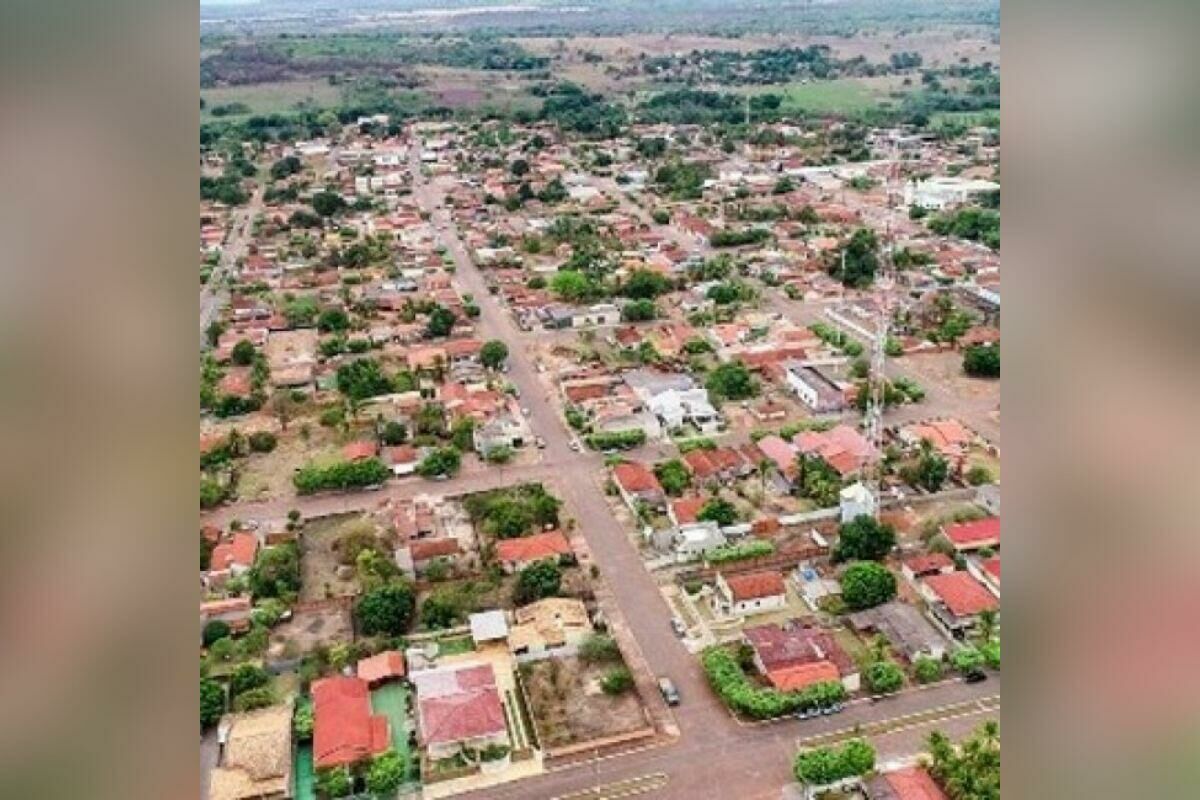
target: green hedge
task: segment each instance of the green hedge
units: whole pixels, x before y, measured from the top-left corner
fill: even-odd
[[[383,483],[391,475],[388,469],[378,458],[352,462],[341,462],[325,467],[311,465],[301,468],[292,478],[298,493],[304,495],[327,490],[357,488]]]
[[[646,434],[644,430],[633,430],[605,433],[595,433],[587,437],[587,444],[593,449],[602,451],[611,449],[626,450],[638,447],[646,442]]]
[[[718,547],[708,553],[705,558],[711,565],[772,555],[775,551],[775,547],[772,542],[764,540],[754,540],[737,544]]]
[[[728,649],[719,645],[708,648],[702,655],[702,664],[710,684],[728,707],[738,713],[756,720],[772,719],[803,710],[828,706],[844,700],[848,694],[840,682],[826,682],[814,684],[799,692],[785,692],[756,686],[750,682],[734,654]]]

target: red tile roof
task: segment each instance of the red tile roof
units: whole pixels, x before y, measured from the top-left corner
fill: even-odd
[[[419,460],[419,455],[416,449],[410,445],[403,445],[384,448],[383,453],[387,464],[393,466],[397,465],[414,463]]]
[[[925,579],[925,583],[956,617],[966,617],[975,615],[985,610],[993,610],[999,607],[998,600],[988,589],[969,573],[961,571],[931,576]]]
[[[699,513],[707,501],[702,497],[685,497],[671,501],[671,507],[677,524],[682,525],[689,524],[697,522]]]
[[[793,446],[778,436],[770,435],[761,439],[757,444],[758,449],[762,452],[763,456],[773,461],[778,470],[789,476],[795,473],[796,468],[795,463],[796,451]]]
[[[742,634],[755,653],[765,670],[769,672],[799,665],[820,662],[829,662],[834,664],[842,674],[850,674],[856,669],[853,660],[837,642],[832,633],[820,628],[793,623],[786,626],[770,624],[746,628]]]
[[[773,686],[781,691],[799,691],[813,684],[840,680],[840,674],[836,665],[828,661],[818,661],[813,663],[801,664],[772,670],[767,673],[767,678]]]
[[[571,550],[569,543],[561,531],[553,530],[524,537],[501,540],[496,544],[496,559],[502,563],[510,563],[521,564],[569,554]]]
[[[315,681],[312,686],[314,706],[314,764],[319,768],[352,763],[387,750],[390,744],[388,719],[381,715],[372,715],[367,681],[354,677],[336,676]]]
[[[925,769],[917,766],[886,773],[882,777],[890,787],[895,796],[895,800],[948,800],[947,796],[937,785]]]
[[[987,573],[999,584],[1000,580],[1000,556],[995,556],[982,562],[982,569]]]
[[[251,609],[251,599],[247,597],[236,597],[200,603],[200,612],[202,617],[209,619],[225,614],[237,612],[249,613]]]
[[[377,443],[373,441],[355,441],[344,446],[342,452],[345,459],[349,461],[355,461],[367,459],[375,457],[378,451]]]
[[[648,492],[662,492],[662,488],[656,477],[645,465],[635,462],[623,462],[615,466],[613,472],[614,480],[627,492],[631,493]]]
[[[764,571],[726,577],[725,581],[729,587],[731,597],[736,602],[786,594],[783,577],[780,573],[772,571]]]
[[[953,568],[954,563],[945,553],[932,553],[905,558],[903,564],[911,570],[915,575],[920,576],[929,573],[938,572],[947,568]]]
[[[413,679],[417,687],[419,728],[421,740],[425,745],[453,743],[480,737],[504,734],[507,730],[504,712],[495,683],[494,672],[489,664],[481,664],[448,671],[439,670],[414,673]]]
[[[414,562],[418,562],[438,557],[445,557],[457,555],[462,551],[456,538],[450,537],[417,540],[410,542],[410,554]]]
[[[233,536],[231,541],[222,542],[215,547],[211,555],[210,566],[210,571],[221,571],[226,570],[233,566],[240,566],[248,568],[253,565],[258,548],[258,539],[254,534],[246,532],[237,532]]]
[[[385,651],[373,656],[358,661],[356,669],[357,677],[371,684],[391,678],[398,677],[404,677],[406,673],[406,667],[403,654],[394,651]]]
[[[945,534],[957,548],[967,548],[999,545],[1000,535],[1000,520],[997,516],[983,519],[951,525],[946,528]]]

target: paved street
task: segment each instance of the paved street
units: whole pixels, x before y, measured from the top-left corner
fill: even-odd
[[[234,212],[231,221],[231,228],[227,240],[222,248],[220,261],[210,275],[209,281],[202,287],[200,295],[200,331],[202,345],[207,346],[205,335],[207,328],[228,301],[227,281],[238,259],[246,253],[250,240],[250,227],[252,221],[262,208],[263,187],[258,185],[247,206]]]
[[[992,712],[981,705],[976,712],[955,705],[999,694],[999,676],[975,686],[954,682],[897,696],[876,704],[860,701],[834,717],[746,726],[736,722],[708,687],[697,658],[689,654],[668,627],[670,615],[654,577],[647,572],[622,523],[614,516],[597,480],[604,466],[600,455],[570,451],[571,433],[559,417],[512,318],[491,294],[456,234],[438,187],[421,177],[418,151],[409,153],[414,175],[414,194],[439,230],[439,237],[456,263],[456,279],[482,309],[477,324],[479,338],[505,340],[510,350],[508,377],[519,388],[521,405],[529,409],[531,428],[547,442],[540,464],[489,469],[444,483],[433,483],[417,478],[391,482],[379,491],[242,503],[202,514],[203,521],[224,525],[232,519],[281,519],[294,507],[307,517],[374,508],[383,503],[420,494],[463,494],[523,481],[542,481],[563,497],[607,586],[597,594],[640,679],[639,687],[667,731],[677,727],[679,737],[659,746],[582,764],[466,796],[477,798],[559,798],[566,800],[590,787],[616,785],[592,798],[640,795],[680,798],[778,798],[780,787],[791,781],[790,767],[799,739],[949,706],[956,715],[946,720],[957,727]],[[937,720],[923,718],[924,722],[877,736],[884,752],[899,755],[912,751]],[[668,674],[678,685],[683,701],[671,716],[647,677]],[[240,239],[227,250],[230,259],[245,243]]]

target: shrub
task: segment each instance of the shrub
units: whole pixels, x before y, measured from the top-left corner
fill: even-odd
[[[297,739],[301,741],[308,741],[313,737],[314,715],[312,705],[303,705],[297,707],[293,719],[293,730]]]
[[[408,437],[408,431],[405,425],[396,421],[388,421],[384,426],[380,434],[380,438],[385,445],[391,446],[400,445],[407,441]]]
[[[274,433],[267,431],[257,431],[250,434],[248,438],[248,442],[251,450],[255,452],[266,453],[273,451],[277,445],[277,438]]]
[[[615,639],[607,635],[601,634],[591,634],[581,643],[578,655],[581,660],[588,663],[596,663],[620,660],[621,656],[620,651]]]
[[[205,647],[209,647],[216,642],[231,635],[231,628],[224,620],[210,620],[204,627],[202,635],[202,640]]]
[[[736,655],[727,648],[720,646],[713,646],[704,651],[701,661],[710,685],[728,707],[738,713],[759,720],[775,718],[802,710],[828,706],[843,701],[846,696],[846,690],[840,682],[831,681],[812,685],[799,692],[785,692],[759,687],[749,681]]]
[[[203,677],[200,681],[200,720],[202,729],[207,728],[217,723],[225,710],[225,690],[219,682]]]
[[[230,694],[235,697],[247,691],[269,685],[270,677],[264,669],[253,664],[242,664],[237,667],[230,679]]]
[[[543,598],[557,595],[561,586],[561,568],[553,559],[546,559],[536,562],[520,571],[514,591],[514,600],[520,606]]]
[[[961,672],[966,673],[979,668],[985,663],[985,656],[980,650],[972,646],[964,646],[955,651],[951,657],[951,662],[955,668]]]
[[[633,430],[591,434],[587,438],[587,444],[593,449],[602,451],[609,450],[626,450],[635,448],[642,445],[646,440],[645,430],[637,429]]]
[[[862,739],[852,739],[839,746],[821,747],[807,750],[798,754],[794,763],[794,775],[800,782],[817,786],[831,784],[844,779],[863,775],[875,768],[875,750]]]
[[[739,517],[736,507],[730,502],[720,498],[713,498],[706,502],[697,515],[697,519],[703,521],[712,521],[723,527],[733,525],[738,522]]]
[[[759,557],[769,556],[775,552],[775,545],[770,541],[758,539],[745,542],[718,547],[708,552],[705,557],[710,564],[719,564]]]
[[[417,473],[428,478],[453,475],[458,471],[461,465],[461,455],[458,450],[452,447],[437,449],[425,457],[418,465],[416,469]]]
[[[407,763],[402,755],[394,751],[388,751],[374,758],[367,771],[366,778],[366,785],[369,792],[378,797],[392,796],[403,783],[407,772]]]
[[[298,494],[305,495],[328,490],[342,490],[384,483],[391,474],[385,465],[376,458],[350,462],[339,462],[326,467],[311,465],[301,468],[292,478]]]
[[[629,690],[633,685],[633,679],[632,675],[628,669],[624,667],[617,667],[607,672],[601,680],[601,689],[606,694],[615,696],[623,693]]]
[[[993,479],[992,473],[987,467],[980,465],[975,465],[968,470],[965,477],[967,481],[970,485],[975,486],[991,483]]]
[[[919,657],[914,664],[914,673],[918,682],[924,684],[936,682],[942,678],[943,674],[943,666],[941,661],[926,657]]]
[[[878,661],[867,668],[864,675],[868,688],[875,694],[890,694],[896,692],[903,686],[904,680],[903,671],[894,663],[890,661]]]
[[[274,705],[277,701],[275,693],[270,686],[261,686],[247,691],[237,696],[233,701],[233,707],[235,711],[244,712],[267,707]]]

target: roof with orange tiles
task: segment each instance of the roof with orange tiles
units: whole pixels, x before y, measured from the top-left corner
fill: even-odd
[[[614,480],[628,493],[652,492],[662,493],[662,488],[656,476],[643,464],[636,462],[622,462],[614,467],[613,474]]]
[[[840,674],[836,665],[828,661],[819,661],[780,668],[768,672],[767,677],[773,687],[781,691],[799,691],[813,684],[825,682],[835,682],[840,680]]]
[[[966,548],[990,546],[998,546],[1000,538],[1000,517],[989,517],[984,519],[954,524],[946,527],[945,533],[948,539],[958,548]]]
[[[358,661],[356,668],[357,677],[371,684],[394,677],[404,677],[406,673],[406,667],[403,654],[397,651],[392,650],[383,652]]]
[[[783,578],[780,573],[772,571],[762,571],[724,577],[732,598],[736,602],[770,597],[785,594],[785,587]]]
[[[368,440],[362,440],[349,443],[343,447],[342,452],[344,458],[349,461],[357,461],[372,458],[376,456],[378,452],[378,446],[376,442]]]
[[[502,563],[528,563],[543,559],[567,555],[572,551],[569,543],[561,531],[553,530],[524,537],[500,540],[496,544],[496,559]]]
[[[944,553],[930,553],[910,557],[903,560],[903,565],[913,572],[917,576],[940,571],[954,566],[954,562]]]
[[[253,565],[258,548],[258,539],[254,534],[247,532],[235,532],[231,539],[220,543],[213,549],[210,560],[210,571],[223,571],[234,566],[249,567]]]
[[[313,749],[315,765],[319,768],[352,763],[384,751],[390,746],[388,718],[381,715],[372,715],[367,681],[356,677],[336,676],[315,681],[311,688],[314,705],[314,742]]]
[[[418,711],[418,726],[421,740],[425,745],[454,743],[481,737],[502,735],[507,730],[504,712],[496,685],[493,669],[489,663],[421,671],[413,674],[412,679],[416,686]]]
[[[982,562],[982,569],[995,580],[998,585],[1000,581],[1000,556],[995,556]]]
[[[946,574],[933,575],[924,579],[925,583],[946,606],[951,613],[958,617],[969,617],[986,610],[996,610],[999,605],[997,598],[981,583],[968,572],[960,571]]]
[[[948,800],[948,796],[940,789],[926,770],[921,767],[910,767],[903,769],[885,773],[871,783],[881,782],[886,783],[890,793],[882,795],[881,800]]]
[[[452,537],[442,537],[444,538],[422,539],[409,542],[410,554],[414,562],[422,561],[438,557],[447,557],[459,554],[461,550],[458,540]]]
[[[699,513],[707,501],[702,497],[683,497],[671,501],[671,510],[677,524],[684,525],[697,522]]]

